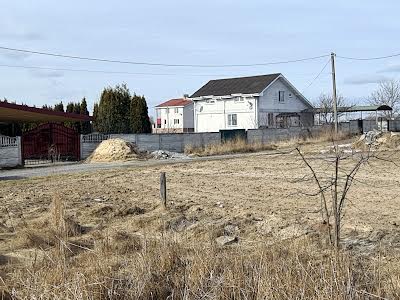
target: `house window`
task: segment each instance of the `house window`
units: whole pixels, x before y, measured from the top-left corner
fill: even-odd
[[[179,109],[178,108],[174,108],[174,112],[176,115],[179,111]]]
[[[179,119],[174,119],[174,125],[180,124],[179,123]]]
[[[164,124],[166,125],[167,124],[167,120],[164,120]]]
[[[279,96],[278,94],[279,102],[284,102],[285,101],[284,96],[285,96],[285,92],[283,91],[279,91]]]
[[[237,114],[228,114],[228,125],[231,126],[237,126]]]

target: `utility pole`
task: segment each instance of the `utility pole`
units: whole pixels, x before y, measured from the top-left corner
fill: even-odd
[[[332,52],[331,55],[332,76],[333,94],[332,92],[333,100],[333,106],[335,133],[338,133],[338,118],[337,103],[336,84],[335,64],[335,53]]]

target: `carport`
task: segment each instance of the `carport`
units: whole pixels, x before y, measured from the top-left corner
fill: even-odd
[[[6,159],[7,153],[12,153],[12,147],[18,147],[20,154],[19,158],[22,162],[27,159],[47,159],[51,156],[55,155],[59,158],[70,160],[80,160],[80,137],[78,132],[73,128],[64,126],[63,122],[76,122],[91,121],[92,117],[85,115],[53,111],[48,109],[33,107],[0,101],[0,124],[33,123],[41,123],[35,128],[23,133],[20,138],[3,137],[0,141],[0,148],[3,152],[3,158],[0,158],[0,165],[2,159]]]
[[[384,111],[392,111],[392,107],[385,105],[367,105],[365,106],[356,106],[338,107],[337,110],[339,115],[339,119],[345,119],[338,121],[361,120],[365,119],[366,113],[375,113],[375,119],[377,124],[379,120],[378,113]],[[307,109],[308,112],[313,112],[316,116],[315,120],[316,126],[325,123],[329,118],[333,123],[333,113],[331,108],[327,108],[323,107],[324,108],[319,108]]]

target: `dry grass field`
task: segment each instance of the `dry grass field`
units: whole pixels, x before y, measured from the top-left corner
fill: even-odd
[[[281,154],[259,153],[231,159],[183,163],[122,170],[114,170],[0,182],[0,284],[4,298],[65,299],[391,299],[400,298],[400,173],[397,165],[384,159],[372,160],[361,169],[349,193],[343,223],[342,249],[338,252],[332,250],[326,240],[324,226],[321,222],[320,199],[309,195],[317,191],[314,182],[301,180],[309,171],[295,152]],[[305,147],[306,156],[321,175],[331,175],[332,169],[319,164],[319,158],[330,154],[319,152],[329,146],[322,144]],[[161,171],[167,172],[168,209],[161,208],[159,198],[159,175]],[[220,236],[226,236],[231,244],[222,246],[217,241]],[[398,161],[400,155],[393,152],[385,154],[392,161]],[[344,162],[343,168],[350,168],[353,162],[350,158]]]

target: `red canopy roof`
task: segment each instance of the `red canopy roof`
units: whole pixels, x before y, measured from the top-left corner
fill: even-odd
[[[179,106],[185,106],[193,103],[191,102],[193,101],[182,98],[178,98],[180,99],[172,99],[158,105],[155,107],[162,107]]]
[[[69,113],[54,111],[46,109],[31,107],[25,105],[21,105],[0,101],[0,122],[37,122],[35,121],[43,122],[53,122],[76,121],[88,121],[92,120],[92,117],[85,115],[77,114],[73,113]]]

